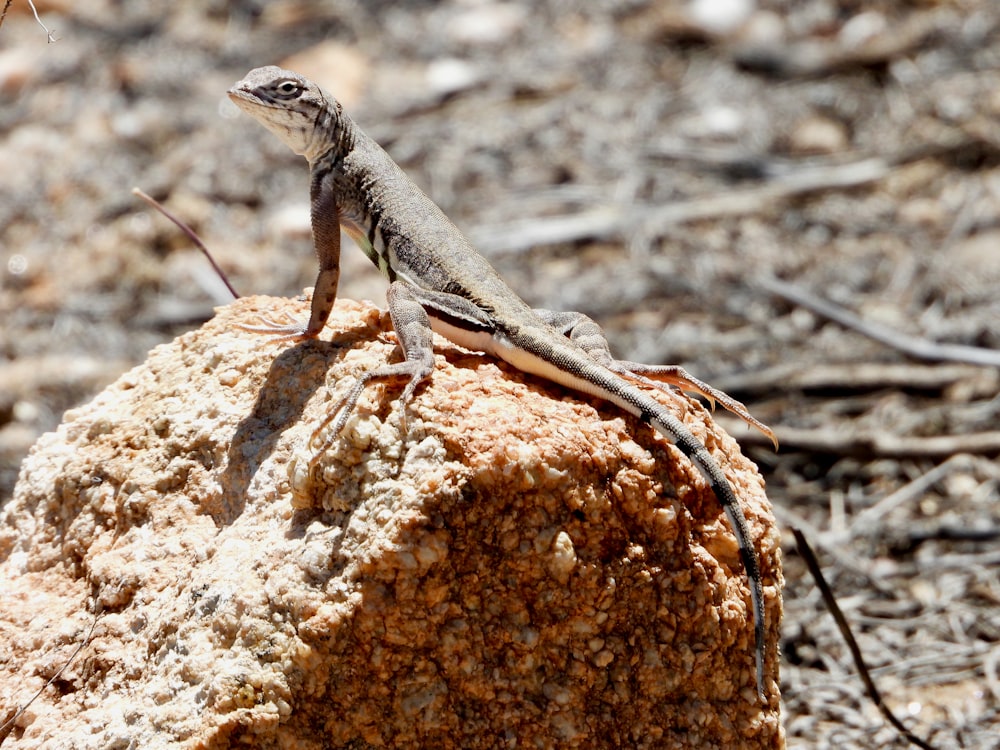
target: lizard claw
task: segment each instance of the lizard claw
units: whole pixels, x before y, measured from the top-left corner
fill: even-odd
[[[307,324],[293,320],[289,316],[284,323],[267,318],[261,318],[258,325],[237,324],[236,328],[244,331],[269,335],[269,341],[285,341],[313,337],[308,332]]]

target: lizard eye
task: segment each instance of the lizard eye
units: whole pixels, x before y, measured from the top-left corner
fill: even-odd
[[[274,87],[281,96],[289,98],[296,96],[301,92],[302,88],[298,83],[292,80],[283,80]]]

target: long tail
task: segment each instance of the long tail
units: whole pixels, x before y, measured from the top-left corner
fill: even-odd
[[[703,474],[726,515],[737,539],[739,552],[749,583],[754,622],[756,674],[757,690],[761,700],[766,703],[767,695],[764,689],[764,656],[765,618],[760,564],[745,515],[723,471],[702,443],[674,416],[662,405],[625,381],[627,388],[614,388],[611,379],[619,379],[609,371],[608,376],[596,379],[600,382],[600,396],[612,402],[641,419],[673,443]]]
[[[692,462],[708,481],[714,494],[720,503],[737,538],[739,551],[749,582],[754,621],[756,676],[757,689],[761,700],[766,703],[767,697],[764,688],[764,645],[765,631],[763,591],[758,555],[751,542],[751,536],[745,515],[729,483],[720,467],[704,447],[675,416],[665,413],[639,415],[659,432],[672,441]]]
[[[726,515],[737,539],[740,554],[749,582],[754,623],[757,690],[762,702],[768,701],[764,686],[764,645],[765,627],[763,593],[759,560],[744,513],[723,471],[707,450],[682,423],[663,406],[631,383],[594,360],[581,349],[553,330],[552,336],[536,336],[529,327],[527,331],[513,337],[503,346],[495,346],[491,351],[525,372],[530,372],[579,391],[590,394],[614,404],[641,419],[674,444],[699,470],[707,480]]]

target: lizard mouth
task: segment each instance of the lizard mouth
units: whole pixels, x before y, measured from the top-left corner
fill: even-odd
[[[265,108],[275,108],[274,102],[268,98],[261,95],[258,91],[247,88],[238,87],[234,87],[227,92],[229,97],[232,101],[243,109],[254,108],[260,109]]]

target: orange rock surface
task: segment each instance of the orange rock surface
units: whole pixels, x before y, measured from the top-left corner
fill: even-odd
[[[98,619],[80,654],[1,735],[4,748],[221,747],[329,748],[344,747],[774,748],[783,746],[776,683],[781,577],[777,534],[759,473],[700,406],[678,394],[671,407],[719,460],[743,505],[762,560],[767,600],[769,706],[755,699],[749,594],[734,538],[716,500],[693,466],[656,433],[617,410],[439,341],[437,371],[408,408],[404,432],[394,382],[369,387],[343,434],[321,452],[309,439],[357,373],[399,356],[387,316],[371,305],[340,300],[323,338],[338,342],[276,343],[233,327],[267,315],[305,312],[300,302],[249,297],[221,310],[207,325],[164,346],[40,440],[24,464],[14,500],[0,518],[0,723],[57,672]]]

